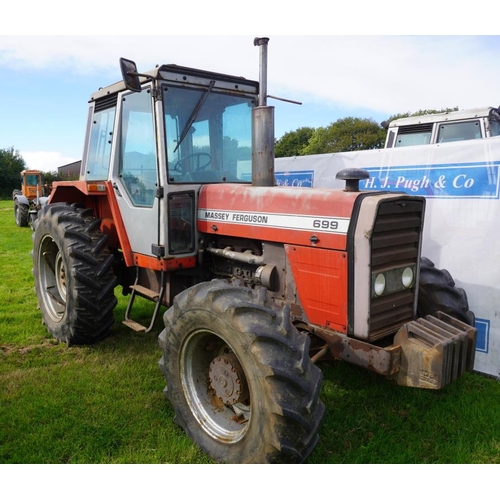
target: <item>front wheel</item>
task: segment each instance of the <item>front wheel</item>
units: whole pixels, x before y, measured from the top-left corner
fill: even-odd
[[[290,322],[288,308],[277,309],[269,302],[265,289],[251,290],[238,282],[234,283],[217,280],[199,284],[176,297],[174,304],[164,315],[165,329],[158,339],[164,355],[159,363],[167,381],[166,394],[176,413],[176,421],[201,448],[216,461],[231,463],[274,463],[303,462],[314,448],[318,439],[318,431],[324,412],[324,406],[319,397],[323,373],[311,363],[309,356],[309,337],[298,332]]]
[[[28,205],[21,203],[16,199],[14,201],[14,213],[16,225],[20,227],[27,227],[28,225],[29,213],[29,209]]]
[[[432,261],[422,256],[420,263],[420,274],[418,304],[418,314],[421,318],[427,315],[436,315],[437,311],[441,311],[472,326],[475,324],[475,315],[470,311],[466,293],[462,288],[456,287],[455,282],[449,272],[445,269],[437,269]]]
[[[44,323],[51,334],[57,339],[70,345],[77,344],[91,344],[105,337],[114,321],[113,311],[117,301],[114,294],[116,279],[112,271],[113,257],[106,246],[107,236],[100,231],[100,220],[93,218],[91,210],[64,203],[49,204],[39,212],[33,237],[33,271],[37,296]]]

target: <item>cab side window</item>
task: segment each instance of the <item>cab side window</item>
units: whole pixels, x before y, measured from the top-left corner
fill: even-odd
[[[494,121],[490,122],[490,134],[492,137],[499,136],[500,134],[500,123],[497,121]]]
[[[108,103],[97,103],[90,124],[90,144],[88,152],[87,167],[85,174],[87,180],[107,180],[110,164],[112,137],[114,126],[116,99],[109,106]]]
[[[154,204],[155,190],[157,183],[157,157],[151,92],[147,89],[141,92],[128,94],[123,99],[122,108],[121,131],[120,166],[119,172],[125,188],[134,206],[150,207]]]
[[[437,142],[440,143],[468,140],[479,139],[481,138],[481,130],[479,121],[472,121],[469,122],[441,124],[439,127],[439,132]]]

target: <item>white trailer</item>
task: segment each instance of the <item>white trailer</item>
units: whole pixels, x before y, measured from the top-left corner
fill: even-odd
[[[344,188],[344,182],[335,178],[338,172],[347,168],[361,168],[370,172],[370,178],[360,182],[360,190],[402,191],[427,197],[427,202],[422,255],[432,260],[439,269],[448,269],[458,286],[467,292],[470,310],[475,313],[478,333],[475,370],[496,377],[500,376],[500,190],[499,179],[500,157],[500,132],[498,108],[481,108],[473,110],[399,120],[390,124],[385,149],[276,159],[276,178],[279,185]]]

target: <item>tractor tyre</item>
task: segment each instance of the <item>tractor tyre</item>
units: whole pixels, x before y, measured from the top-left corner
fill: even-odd
[[[114,292],[116,278],[112,271],[113,255],[109,253],[106,243],[108,237],[100,231],[100,220],[93,217],[91,209],[86,209],[64,203],[55,203],[47,206],[40,211],[35,223],[35,231],[33,237],[33,272],[35,280],[35,287],[43,320],[49,332],[57,339],[70,345],[81,344],[92,344],[106,337],[114,319],[113,311],[117,302]]]
[[[318,432],[324,413],[324,406],[319,397],[323,375],[320,369],[313,365],[309,356],[309,338],[290,323],[288,307],[276,308],[268,299],[266,289],[251,290],[238,281],[216,280],[199,284],[176,296],[173,306],[164,314],[165,330],[158,336],[163,355],[159,363],[167,382],[165,393],[175,411],[175,421],[199,447],[217,462],[234,463],[299,463],[304,461],[314,448],[318,440]]]
[[[468,301],[466,293],[463,289],[455,286],[455,282],[450,274],[447,270],[441,270],[436,268],[433,262],[426,258],[421,258],[420,265],[419,297],[418,300],[418,315],[421,317],[428,315],[435,315],[438,311],[442,311],[474,327],[475,320],[475,316],[469,309]]]
[[[29,216],[29,225],[31,230],[34,231],[36,226],[35,225],[38,214],[36,213],[30,213]]]
[[[28,205],[21,203],[16,199],[14,201],[14,213],[16,225],[20,227],[27,227],[28,225],[29,213],[29,209]]]

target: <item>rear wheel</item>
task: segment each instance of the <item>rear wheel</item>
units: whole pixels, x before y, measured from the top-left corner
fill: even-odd
[[[475,320],[475,316],[469,309],[468,301],[466,293],[462,288],[456,287],[455,282],[449,272],[445,269],[441,270],[436,268],[433,262],[426,258],[421,258],[418,306],[418,314],[420,317],[428,315],[435,315],[438,311],[442,311],[474,327]]]
[[[28,227],[29,207],[22,203],[20,203],[16,198],[14,201],[14,213],[15,217],[16,225],[20,227]]]
[[[107,236],[100,231],[100,220],[94,218],[91,210],[81,208],[63,203],[49,205],[39,212],[33,237],[33,271],[35,279],[35,287],[43,320],[48,330],[55,338],[68,344],[91,344],[105,337],[114,321],[113,311],[117,301],[114,294],[116,279],[112,271],[113,257],[106,246]]]
[[[172,404],[176,413],[175,420],[196,443],[216,461],[232,463],[303,462],[317,444],[318,431],[324,412],[324,406],[319,397],[323,373],[311,363],[309,356],[309,338],[296,330],[289,320],[287,308],[277,309],[267,300],[265,289],[252,290],[237,282],[213,281],[197,285],[177,296],[172,307],[164,315],[165,329],[158,339],[164,355],[159,363],[167,382],[166,395]]]

